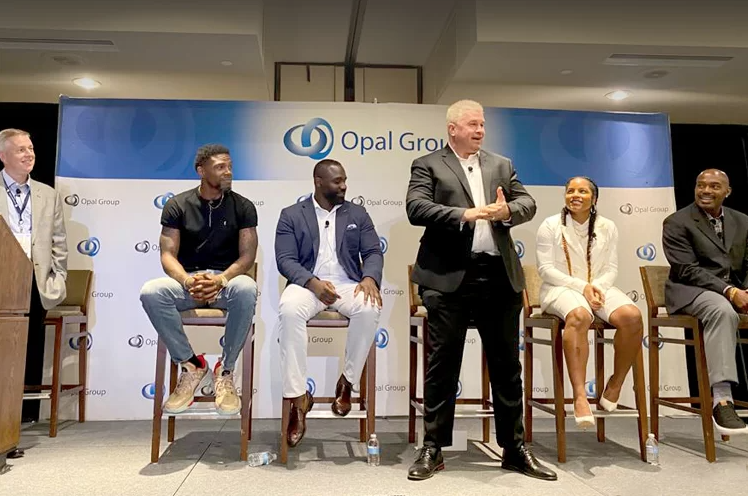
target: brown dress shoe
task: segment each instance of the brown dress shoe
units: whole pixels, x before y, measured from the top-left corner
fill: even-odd
[[[336,385],[335,396],[337,397],[331,405],[331,409],[334,414],[343,417],[347,415],[351,410],[351,397],[352,385],[342,373]]]
[[[304,437],[306,430],[306,415],[312,408],[314,404],[313,396],[307,391],[304,396],[303,405],[299,407],[292,403],[287,434],[287,442],[290,448],[298,445]]]

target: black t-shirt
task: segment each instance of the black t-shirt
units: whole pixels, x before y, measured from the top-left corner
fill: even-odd
[[[161,225],[180,230],[180,244],[177,258],[187,272],[191,272],[209,269],[223,271],[239,258],[239,229],[257,227],[257,216],[256,209],[252,202],[231,190],[225,193],[222,200],[209,201],[200,197],[197,187],[179,194],[168,200],[162,212]]]

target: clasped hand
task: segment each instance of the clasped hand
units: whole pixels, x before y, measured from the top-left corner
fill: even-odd
[[[186,285],[189,292],[193,299],[202,304],[214,302],[222,288],[221,279],[219,274],[199,273],[191,277],[186,281]]]
[[[605,297],[603,292],[598,288],[590,284],[587,284],[583,291],[583,295],[589,304],[592,309],[596,311],[602,308],[605,302]]]
[[[481,207],[470,208],[465,211],[463,215],[463,222],[475,222],[476,220],[499,221],[503,221],[507,220],[511,217],[511,213],[508,207],[505,197],[503,193],[503,189],[499,186],[497,189],[497,198],[494,203]]]

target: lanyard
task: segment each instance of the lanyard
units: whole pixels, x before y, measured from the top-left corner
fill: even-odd
[[[19,223],[23,225],[23,214],[28,204],[30,197],[30,192],[27,194],[22,206],[19,207],[18,203],[15,197],[10,190],[10,189],[6,182],[3,176],[3,182],[5,186],[6,192],[12,202],[15,209],[19,216]]]

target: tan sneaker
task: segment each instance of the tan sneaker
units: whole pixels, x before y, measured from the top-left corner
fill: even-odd
[[[196,391],[203,386],[211,383],[213,379],[212,374],[208,365],[203,356],[199,354],[198,358],[203,364],[203,368],[198,368],[190,362],[185,362],[181,364],[182,372],[180,375],[175,389],[164,404],[164,412],[171,414],[181,413],[186,410],[194,401],[194,395]]]
[[[236,391],[233,380],[233,372],[229,372],[224,375],[224,370],[220,363],[216,363],[214,384],[215,394],[215,403],[217,412],[222,415],[235,415],[239,413],[241,409],[241,401]]]

